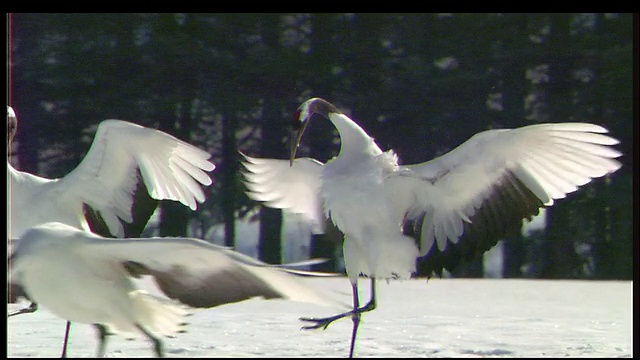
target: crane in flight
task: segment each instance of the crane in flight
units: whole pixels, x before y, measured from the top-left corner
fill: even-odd
[[[480,132],[446,154],[426,162],[412,165],[400,165],[396,154],[391,150],[383,152],[373,139],[356,123],[331,103],[321,98],[312,98],[301,104],[294,114],[294,125],[289,160],[244,157],[244,178],[248,196],[269,206],[300,214],[312,224],[318,233],[323,233],[327,219],[344,233],[343,252],[346,272],[351,284],[353,296],[353,310],[326,318],[300,318],[309,324],[302,329],[325,329],[334,321],[351,316],[353,323],[349,357],[353,357],[357,332],[362,313],[376,309],[376,279],[407,279],[415,272],[417,260],[430,273],[453,268],[460,260],[472,260],[494,246],[502,237],[521,228],[522,221],[538,214],[540,208],[549,206],[593,179],[615,172],[621,165],[616,159],[622,154],[609,146],[619,143],[602,126],[585,123],[552,123],[532,125],[514,129],[497,129]],[[310,158],[294,158],[303,134],[314,114],[318,114],[332,122],[339,132],[341,142],[339,154],[325,164]],[[363,306],[359,305],[358,278],[361,274],[370,278],[370,300]]]
[[[159,200],[178,201],[193,210],[206,199],[202,187],[213,183],[208,173],[216,168],[209,160],[209,153],[161,131],[120,120],[104,120],[99,125],[89,150],[77,167],[64,177],[56,179],[49,179],[15,169],[7,160],[7,176],[9,207],[7,227],[9,239],[17,239],[28,229],[36,225],[49,222],[58,222],[110,237],[138,237],[155,209]],[[7,124],[10,144],[17,131],[18,123],[15,111],[8,105]],[[9,299],[30,296],[9,277]],[[66,353],[70,322],[67,322],[62,357],[66,357]],[[28,309],[38,308],[33,304]]]

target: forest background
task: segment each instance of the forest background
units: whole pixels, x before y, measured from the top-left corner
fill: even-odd
[[[264,208],[246,197],[241,180],[238,150],[252,156],[288,158],[289,123],[297,106],[310,97],[322,97],[337,105],[374,137],[383,150],[394,149],[403,164],[423,162],[447,152],[480,131],[493,128],[511,128],[544,122],[585,121],[605,126],[620,142],[622,168],[611,176],[593,182],[547,209],[545,227],[527,236],[518,233],[504,241],[502,277],[597,279],[632,279],[634,246],[633,241],[633,14],[100,14],[8,14],[8,104],[15,109],[19,120],[18,136],[7,157],[18,169],[49,177],[63,177],[80,162],[90,145],[98,122],[114,117],[163,130],[212,153],[214,184],[206,189],[207,200],[195,213],[180,204],[161,203],[158,236],[186,235],[204,238],[210,228],[224,223],[224,244],[234,246],[239,240],[236,233],[237,220],[251,217],[259,222],[259,257],[274,264],[282,261],[282,211]],[[310,127],[298,155],[325,161],[336,155],[340,138],[328,121],[316,121]],[[311,256],[329,257],[325,269],[340,271],[341,235],[335,232],[311,238]],[[483,277],[482,261],[463,265],[452,275],[460,277]]]

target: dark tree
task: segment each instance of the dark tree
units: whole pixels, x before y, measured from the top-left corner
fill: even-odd
[[[526,78],[527,61],[530,56],[528,34],[528,15],[518,14],[513,14],[500,19],[502,26],[498,26],[499,29],[508,29],[508,31],[502,31],[502,37],[497,58],[497,68],[499,73],[500,91],[503,107],[498,120],[501,127],[514,128],[526,125],[525,118],[525,100],[528,90],[528,84]],[[503,277],[522,277],[521,268],[526,259],[526,253],[525,240],[520,232],[508,237],[504,243],[503,250]]]
[[[117,118],[164,130],[212,153],[214,184],[205,189],[208,201],[195,212],[170,201],[164,207],[161,234],[185,235],[187,221],[197,219],[204,235],[213,224],[225,222],[225,245],[237,244],[235,225],[238,216],[259,205],[242,195],[237,149],[256,156],[287,157],[287,124],[296,107],[311,96],[324,97],[345,110],[377,140],[383,150],[394,148],[403,164],[427,161],[448,151],[482,130],[499,127],[513,128],[535,122],[585,121],[605,125],[618,140],[623,168],[606,179],[598,179],[555,203],[548,214],[549,226],[545,233],[523,241],[518,234],[508,240],[505,252],[505,276],[519,276],[524,261],[541,263],[544,278],[631,278],[633,248],[631,195],[633,187],[633,15],[625,14],[205,14],[10,14],[9,101],[19,117],[16,156],[9,158],[19,169],[50,177],[64,176],[76,166],[88,149],[97,124],[106,118]],[[314,120],[309,128],[298,154],[326,162],[338,153],[339,143],[335,129],[328,121]],[[280,262],[282,229],[280,210],[262,210],[260,256],[271,262]],[[324,270],[334,270],[342,252],[342,234],[331,227],[329,234],[312,237],[312,256],[334,259]],[[482,276],[482,259],[472,265],[461,266],[455,276]]]
[[[196,71],[191,65],[190,58],[182,56],[182,48],[185,41],[194,35],[189,33],[191,17],[187,16],[183,19],[178,18],[176,14],[160,14],[154,27],[154,40],[157,44],[154,65],[160,68],[155,71],[152,84],[159,101],[156,102],[154,118],[159,124],[159,129],[175,136],[180,139],[190,142],[192,123],[190,107],[195,96],[194,92],[196,88]],[[166,201],[161,204],[160,236],[185,236],[187,232],[187,225],[190,209],[177,202]],[[167,57],[166,52],[173,56]]]
[[[549,120],[554,122],[567,121],[572,118],[572,77],[571,71],[573,67],[574,55],[571,44],[571,14],[551,14],[550,19],[550,31],[548,40],[549,76],[546,100],[548,107]],[[581,264],[574,246],[574,235],[568,225],[570,223],[572,206],[571,195],[566,199],[562,199],[556,202],[547,211],[548,224],[544,248],[544,263],[540,273],[543,278],[579,277]]]
[[[15,141],[18,141],[17,155],[18,163],[16,167],[20,170],[38,174],[38,160],[39,139],[42,135],[40,131],[39,121],[43,116],[43,110],[40,105],[40,101],[43,97],[43,92],[38,75],[39,70],[44,66],[42,62],[43,57],[39,50],[39,43],[47,31],[47,22],[40,19],[35,14],[23,15],[11,14],[9,18],[10,22],[9,55],[9,82],[8,105],[13,107],[17,114],[19,123]]]
[[[305,81],[311,92],[308,97],[318,97],[333,98],[335,89],[335,79],[331,74],[332,68],[335,64],[336,50],[339,46],[336,40],[336,32],[340,22],[335,14],[313,14],[310,19],[312,31],[310,35],[310,50],[304,57],[309,63],[305,75]],[[303,145],[308,151],[307,156],[326,162],[338,153],[333,139],[337,137],[335,129],[326,121],[316,121],[310,125]],[[343,236],[337,229],[329,224],[327,233],[318,235],[312,235],[311,243],[310,256],[316,258],[325,258],[330,260],[315,267],[320,271],[337,271],[336,257],[341,257]]]
[[[270,158],[281,158],[284,149],[282,141],[284,130],[280,105],[282,101],[280,97],[281,93],[274,91],[263,93],[263,115],[261,157]],[[259,250],[261,259],[268,263],[282,263],[282,225],[283,221],[282,210],[263,206],[260,210],[260,221]],[[279,43],[280,32],[279,27],[280,16],[270,15],[262,19],[262,30],[265,48],[276,54],[281,50]],[[263,61],[272,62],[278,61],[276,55],[271,58],[263,59]],[[273,79],[272,83],[277,83],[277,79]]]

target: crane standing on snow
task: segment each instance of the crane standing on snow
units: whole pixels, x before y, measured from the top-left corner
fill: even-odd
[[[334,321],[346,317],[352,317],[353,325],[349,357],[352,357],[361,314],[376,308],[375,279],[407,279],[416,271],[416,260],[426,262],[425,269],[440,273],[443,268],[450,269],[461,259],[470,260],[494,246],[501,237],[520,228],[523,219],[536,215],[541,207],[551,206],[553,202],[592,180],[616,171],[621,165],[615,158],[622,154],[609,146],[619,142],[603,134],[608,131],[597,125],[582,123],[539,124],[513,129],[488,130],[477,134],[447,154],[424,163],[412,165],[399,165],[393,150],[383,152],[368,134],[334,105],[320,98],[313,98],[301,104],[294,116],[294,124],[297,128],[291,143],[290,160],[262,159],[245,156],[245,181],[249,196],[270,206],[302,214],[322,233],[325,220],[329,219],[345,234],[343,247],[345,266],[353,290],[353,310],[326,318],[300,318],[312,324],[302,329],[325,328]],[[340,134],[341,144],[339,155],[325,164],[309,158],[295,159],[295,152],[313,114],[319,114],[331,121]],[[360,308],[358,294],[358,275],[368,276],[371,280],[371,296],[368,303]]]

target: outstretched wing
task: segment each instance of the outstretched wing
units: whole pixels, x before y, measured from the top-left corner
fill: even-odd
[[[323,205],[320,196],[321,180],[320,176],[323,163],[310,158],[296,158],[291,165],[290,160],[283,160],[255,158],[242,154],[244,158],[243,164],[246,170],[243,172],[244,182],[248,190],[247,194],[251,199],[264,202],[267,206],[276,208],[285,209],[293,213],[302,215],[307,222],[311,224],[313,234],[319,234],[324,233],[326,228],[326,218],[323,211]]]
[[[385,180],[385,188],[396,209],[404,214],[403,231],[419,238],[421,247],[420,255],[432,264],[426,268],[439,272],[444,268],[452,268],[459,258],[471,259],[492,247],[500,238],[521,227],[523,219],[536,215],[542,206],[551,206],[554,200],[563,198],[591,180],[615,172],[621,165],[615,158],[622,154],[609,146],[617,144],[617,140],[605,135],[606,129],[596,125],[583,123],[537,124],[510,130],[490,130],[477,134],[461,145],[443,156],[424,163],[402,167]]]
[[[119,219],[131,224],[133,217],[132,213],[133,195],[139,180],[137,174],[140,174],[150,196],[154,199],[179,201],[192,209],[196,209],[196,202],[203,202],[205,198],[201,185],[211,185],[211,180],[207,172],[214,169],[214,165],[208,160],[210,154],[163,132],[120,120],[105,120],[99,126],[90,149],[79,165],[55,185],[61,198],[75,198],[88,205],[98,212],[111,233],[117,236],[124,236],[124,231]]]
[[[169,297],[193,307],[211,307],[258,297],[269,299],[276,298],[327,305],[334,301],[302,283],[294,274],[298,271],[269,265],[225,247],[215,245],[198,239],[173,237],[162,238],[106,239],[95,237],[88,237],[82,248],[82,254],[88,258],[92,257],[109,258],[120,263],[134,276],[149,275],[153,276],[160,289]]]

